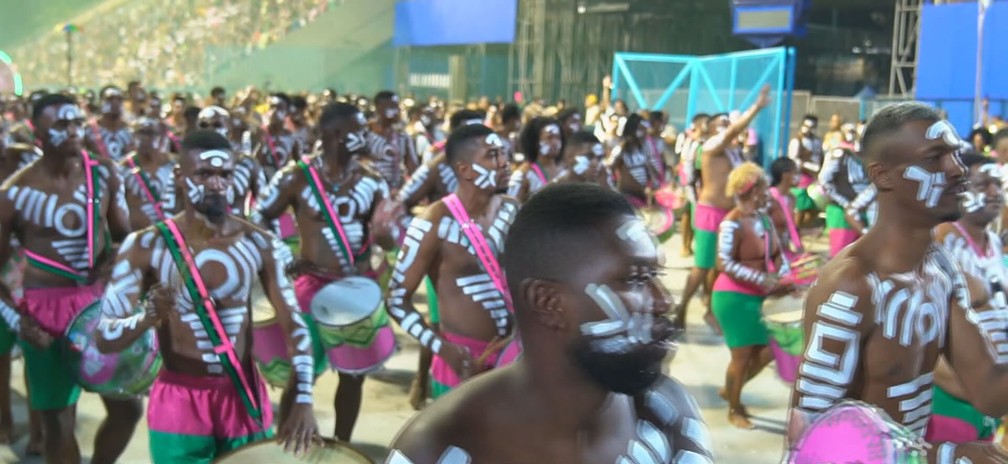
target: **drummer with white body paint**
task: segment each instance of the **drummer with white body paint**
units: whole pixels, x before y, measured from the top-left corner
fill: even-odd
[[[314,308],[334,305],[316,299],[330,293],[337,294],[332,285],[354,276],[374,277],[370,264],[370,247],[373,237],[386,250],[395,246],[390,237],[374,234],[376,213],[389,196],[388,186],[380,174],[360,162],[358,156],[366,150],[365,119],[356,107],[340,102],[324,107],[319,122],[322,152],[310,158],[288,166],[275,177],[258,201],[253,217],[260,224],[270,223],[289,208],[293,208],[302,243],[300,258],[290,272],[297,275],[294,284],[301,310],[312,314],[307,323],[318,339],[322,325],[333,321],[321,320]],[[341,346],[327,346],[328,354],[317,346],[315,354],[315,363],[328,363],[339,372],[339,385],[335,398],[336,416],[335,436],[342,441],[349,441],[360,409],[364,374],[381,366],[394,347],[394,337],[387,323],[376,327],[373,339],[365,346],[359,346],[345,352]],[[281,403],[281,419],[294,392],[288,387]],[[370,300],[375,311],[380,311],[381,296],[378,290]],[[337,311],[351,312],[350,307],[336,307]]]
[[[229,139],[232,149],[238,157],[234,173],[233,192],[232,196],[228,199],[232,215],[244,216],[249,213],[247,206],[253,200],[265,189],[268,183],[265,172],[256,159],[249,154],[241,152],[241,134],[237,134],[233,127],[233,119],[228,111],[218,106],[212,106],[202,109],[197,117],[197,126],[201,129],[210,129]]]
[[[446,145],[447,159],[459,180],[458,190],[428,207],[422,216],[413,219],[407,232],[388,289],[387,306],[391,315],[406,331],[434,353],[431,373],[433,398],[442,395],[465,379],[493,367],[512,334],[513,323],[509,298],[498,260],[504,248],[504,239],[519,207],[515,200],[502,194],[508,177],[508,161],[502,152],[503,144],[498,135],[484,125],[462,126],[452,132]],[[434,331],[414,307],[411,299],[425,276],[429,276],[437,293],[440,316],[440,332]]]
[[[694,400],[680,383],[660,373],[665,359],[674,348],[675,329],[667,316],[674,301],[660,280],[663,263],[656,241],[627,200],[618,193],[594,184],[568,183],[549,186],[532,197],[519,211],[507,238],[504,265],[516,309],[516,320],[524,348],[523,355],[513,364],[476,377],[433,404],[409,422],[394,441],[387,464],[453,464],[471,463],[699,464],[713,462],[707,429]]]
[[[278,432],[288,449],[296,453],[308,450],[318,431],[312,410],[313,363],[309,330],[299,312],[294,290],[284,271],[293,262],[289,249],[268,232],[230,214],[227,199],[237,161],[226,139],[213,131],[199,130],[186,136],[175,175],[175,186],[183,195],[183,213],[127,236],[118,253],[110,282],[102,299],[102,320],[99,326],[99,349],[105,352],[120,352],[148,330],[156,330],[164,363],[152,388],[147,413],[153,463],[210,462],[219,455],[271,436],[272,412],[265,386],[252,362],[250,301],[253,282],[259,279],[286,335],[287,348],[293,355],[296,398]],[[146,294],[144,310],[134,311]]]
[[[859,400],[878,407],[915,435],[922,438],[931,418],[935,364],[943,355],[957,374],[965,392],[979,412],[995,415],[1008,408],[1008,354],[1003,343],[1005,316],[999,308],[990,309],[987,285],[970,273],[963,274],[948,251],[932,242],[932,229],[939,224],[960,218],[959,197],[967,191],[960,153],[967,145],[933,108],[917,103],[900,103],[881,109],[866,126],[862,147],[867,173],[878,191],[879,220],[869,232],[842,251],[819,272],[819,280],[809,291],[804,310],[805,351],[792,396],[788,432],[789,446],[794,446],[813,419],[846,399]],[[934,443],[928,454],[928,463],[1008,462],[1008,455],[998,446],[987,443],[956,444],[946,442]],[[874,441],[885,437],[866,437]]]
[[[178,211],[173,174],[175,162],[170,155],[159,148],[163,146],[167,136],[160,121],[147,117],[141,117],[133,124],[137,142],[137,151],[129,154],[120,162],[126,195],[126,201],[130,208],[130,216],[131,230],[139,230],[166,219]]]
[[[552,118],[540,117],[531,120],[522,130],[520,137],[521,149],[525,159],[514,171],[509,179],[507,193],[522,202],[526,201],[529,197],[549,184],[563,169],[562,157],[565,141],[564,136],[558,121]]]
[[[7,179],[0,192],[0,263],[11,258],[11,239],[17,237],[29,260],[23,276],[24,295],[20,311],[16,311],[8,288],[0,285],[0,313],[9,327],[19,332],[25,360],[32,409],[42,412],[45,441],[44,452],[48,462],[80,462],[80,452],[75,437],[75,406],[81,390],[69,367],[64,349],[66,328],[81,311],[100,297],[112,255],[113,242],[123,239],[129,231],[129,212],[118,170],[111,160],[95,158],[83,151],[85,115],[71,97],[51,93],[36,101],[32,117],[35,135],[42,143],[43,156]],[[139,399],[122,400],[103,398],[108,414],[96,436],[94,463],[113,463],[124,450],[143,412]]]

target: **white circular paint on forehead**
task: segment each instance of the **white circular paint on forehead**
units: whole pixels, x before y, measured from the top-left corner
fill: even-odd
[[[481,124],[484,122],[480,119],[470,119],[465,121],[464,121],[463,125],[470,125]]]
[[[230,113],[226,110],[218,106],[214,105],[215,106],[210,106],[200,111],[197,118],[201,120],[206,119],[211,119],[217,116],[229,117]]]
[[[230,153],[220,150],[215,149],[202,152],[198,157],[202,160],[209,160],[212,167],[222,167],[224,163],[231,160],[231,156]]]
[[[269,98],[269,104],[272,106],[276,106],[282,103],[283,101],[282,99],[276,96],[273,96]]]
[[[980,173],[984,173],[989,175],[993,177],[1000,178],[1001,176],[1000,169],[998,165],[994,163],[989,163],[980,166],[978,170]]]
[[[82,119],[85,117],[80,108],[75,104],[63,104],[57,108],[56,115],[56,120],[65,120],[70,121]]]
[[[562,132],[559,126],[554,124],[551,124],[543,128],[543,131],[547,133],[548,134],[554,135],[558,135]]]
[[[502,147],[504,146],[503,142],[497,133],[492,133],[486,136],[485,143],[491,146]]]

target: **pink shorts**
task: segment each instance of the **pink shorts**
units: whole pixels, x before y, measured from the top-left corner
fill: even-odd
[[[435,354],[432,361],[431,368],[431,378],[433,386],[433,395],[435,398],[458,386],[462,382],[450,365],[442,358]],[[475,339],[468,337],[442,331],[440,335],[446,341],[468,348],[473,357],[478,358],[485,352],[490,342]],[[493,368],[496,364],[500,352],[490,354],[485,358],[485,368]]]
[[[42,328],[51,335],[62,338],[68,326],[76,316],[80,314],[86,307],[100,299],[103,289],[102,285],[96,283],[88,286],[72,287],[38,288],[24,289],[22,302],[24,311],[30,316],[39,322]]]
[[[223,439],[244,437],[261,433],[271,428],[273,419],[272,409],[264,382],[256,375],[252,382],[257,385],[262,411],[262,427],[257,423],[248,412],[241,396],[228,376],[206,376],[198,377],[172,372],[162,368],[151,389],[148,407],[148,428],[153,432],[195,436],[210,436]]]

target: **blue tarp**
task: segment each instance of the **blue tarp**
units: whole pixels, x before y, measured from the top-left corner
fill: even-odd
[[[517,16],[517,0],[401,0],[396,4],[393,46],[470,45],[496,43],[513,43],[515,39],[515,31]]]

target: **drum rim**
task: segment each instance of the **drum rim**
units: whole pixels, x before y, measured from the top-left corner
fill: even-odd
[[[363,276],[350,276],[345,278],[339,279],[328,283],[322,287],[313,295],[306,311],[313,317],[320,330],[324,327],[339,328],[346,328],[358,324],[363,321],[372,318],[377,311],[384,310],[385,302],[382,296],[381,286],[376,280]],[[313,308],[313,303],[317,295],[322,292],[325,288],[347,280],[364,280],[369,282],[375,286],[378,290],[378,294],[379,298],[375,308],[371,310],[368,314],[350,323],[337,326],[323,322],[317,316]]]
[[[248,448],[259,446],[263,446],[271,443],[275,445],[279,446],[280,442],[278,438],[271,438],[266,440],[262,440],[247,444],[216,457],[213,462],[218,463]],[[372,464],[376,462],[361,451],[352,446],[351,444],[326,437],[321,437],[325,447],[334,444],[339,446],[364,459],[364,462]]]
[[[387,355],[378,360],[373,366],[367,368],[357,369],[343,369],[334,367],[328,357],[328,351],[339,348],[341,347],[328,348],[325,350],[327,354],[326,359],[329,365],[330,371],[335,371],[341,373],[353,375],[361,375],[370,373],[376,371],[384,366],[385,363],[395,354],[398,343],[395,337],[395,331],[387,324],[378,330],[386,329],[386,328],[392,331],[393,342],[392,347]]]
[[[889,439],[886,445],[888,454],[897,456],[901,454],[911,455],[917,450],[913,448],[903,449],[898,445],[902,440],[912,439],[915,445],[919,445],[923,439],[908,432],[907,427],[892,419],[883,409],[866,402],[854,400],[846,400],[834,405],[814,419],[808,424],[797,441],[793,450],[789,454],[796,457],[801,452],[803,445],[809,437],[809,431],[814,429],[817,425],[829,422],[831,418],[848,410],[854,410],[865,414],[866,418],[870,420],[873,426],[885,429]]]

